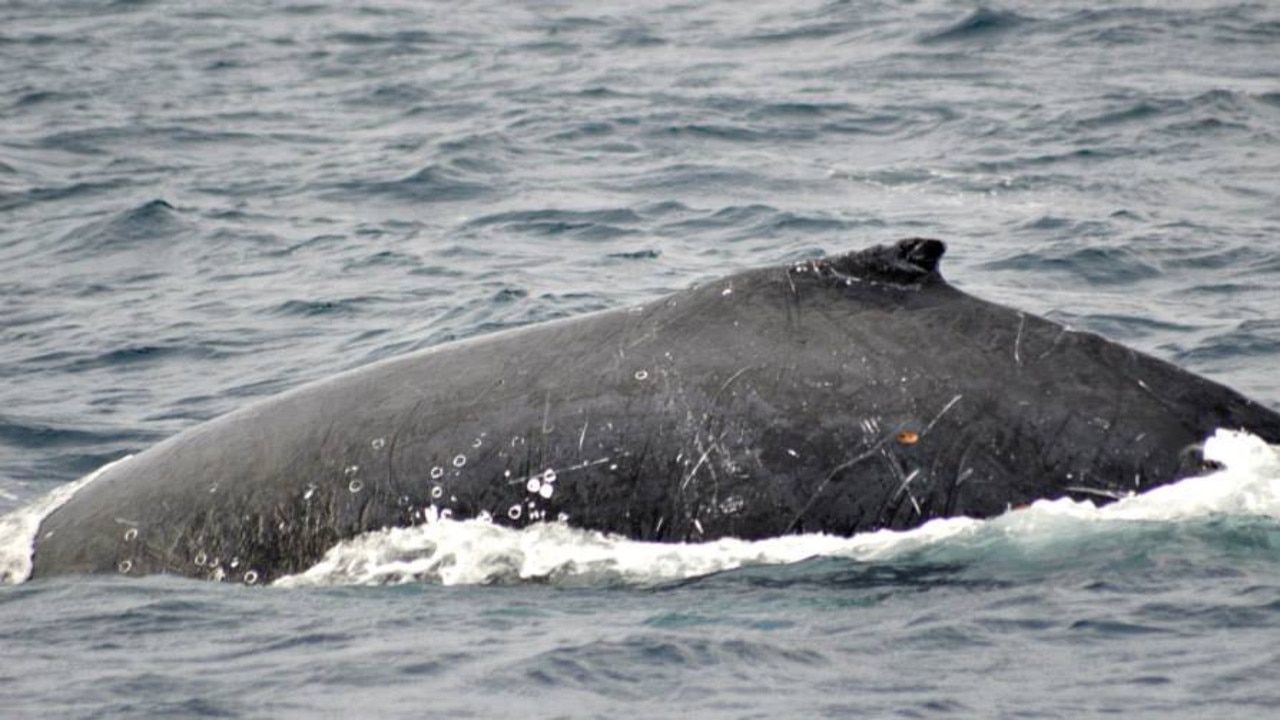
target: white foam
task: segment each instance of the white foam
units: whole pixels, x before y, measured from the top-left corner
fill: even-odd
[[[386,584],[427,581],[451,585],[538,581],[562,584],[655,584],[754,565],[791,563],[818,556],[888,561],[921,550],[942,547],[973,548],[996,542],[1038,546],[1136,520],[1173,522],[1219,514],[1261,516],[1280,519],[1280,450],[1247,433],[1220,430],[1205,443],[1205,458],[1222,463],[1225,469],[1097,507],[1091,502],[1066,499],[1040,501],[986,521],[963,518],[938,519],[908,531],[877,531],[848,538],[824,535],[788,536],[752,542],[730,539],[688,544],[648,543],[574,528],[562,523],[537,523],[519,531],[483,521],[436,520],[423,525],[369,533],[333,547],[317,565],[302,573],[277,580],[283,586]]]
[[[31,572],[35,536],[43,519],[66,502],[79,490],[103,474],[107,470],[133,456],[127,456],[105,465],[77,481],[60,486],[31,504],[0,517],[0,584],[16,584],[25,581]]]

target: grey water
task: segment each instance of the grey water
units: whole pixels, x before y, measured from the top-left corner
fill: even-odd
[[[920,235],[949,241],[943,274],[967,291],[1117,339],[1280,407],[1280,7],[1266,2],[757,2],[216,2],[10,0],[0,5],[0,513],[17,508],[99,466],[247,402],[356,365],[459,338],[645,300],[730,272]],[[1280,522],[1230,515],[1182,521],[1129,523],[1080,543],[1052,537],[1036,553],[1017,543],[923,551],[876,563],[826,557],[653,585],[514,583],[486,586],[239,588],[172,578],[67,578],[0,587],[0,715],[7,717],[862,717],[1272,716],[1279,705]]]

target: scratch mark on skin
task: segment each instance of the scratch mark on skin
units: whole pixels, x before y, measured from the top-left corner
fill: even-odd
[[[786,276],[789,284],[792,295],[798,297],[798,294],[792,275],[790,268],[786,272]]]
[[[567,473],[610,462],[612,458],[610,457],[605,457],[592,461],[588,461],[566,468],[563,472]]]
[[[712,398],[711,403],[714,404],[725,390],[739,377],[751,368],[751,366],[746,366],[733,373],[721,386]]]
[[[542,422],[542,430],[543,434],[549,434],[554,428],[548,425],[550,406],[550,391],[547,391],[545,395],[544,404],[544,414]]]
[[[819,497],[835,476],[844,470],[877,455],[890,438],[885,437],[861,454],[834,467],[817,487],[802,509],[796,514],[788,525],[786,533],[793,532],[801,519],[813,506]]]
[[[1142,379],[1134,376],[1132,373],[1125,371],[1124,375],[1131,380],[1143,391],[1153,399],[1164,407],[1174,409],[1175,405],[1157,393]]]
[[[605,457],[595,460],[587,461],[558,470],[553,471],[557,477],[566,475],[570,473],[611,462],[612,457]],[[531,479],[545,477],[546,471],[534,473],[523,477],[513,477],[505,482],[509,485],[522,485],[527,483]]]
[[[490,384],[471,400],[466,404],[469,406],[474,406],[487,396],[492,391],[499,386],[505,383],[505,379],[500,378],[491,384]]]
[[[700,457],[690,472],[683,480],[680,487],[680,492],[683,493],[698,471],[705,463],[715,446],[713,445],[703,451]],[[699,445],[702,445],[699,440]]]
[[[398,486],[395,474],[395,454],[401,429],[407,426],[412,418],[418,417],[418,411],[428,401],[424,397],[417,400],[409,410],[396,423],[396,429],[392,434],[387,445],[386,457],[387,481],[387,488],[394,488]],[[478,397],[473,403],[479,400]]]
[[[398,429],[391,437],[387,445],[387,452],[386,475],[388,488],[395,488],[397,485],[394,470],[394,455],[399,434]]]
[[[578,442],[578,450],[580,454],[583,449],[586,434],[588,429],[589,423],[589,419],[584,421],[584,424],[582,428]]]
[[[812,265],[814,272],[820,274],[824,271],[831,276],[841,281],[846,285],[850,285],[855,281],[861,280],[851,275],[840,272],[833,264],[829,264],[824,267],[820,267],[815,261]]]
[[[1061,440],[1065,437],[1065,429],[1070,422],[1076,417],[1075,413],[1068,413],[1050,436],[1049,442],[1046,444],[1041,452],[1041,456],[1047,458],[1052,457],[1054,451]]]
[[[962,399],[963,395],[957,394],[943,407],[927,425],[920,434],[922,436],[928,433],[944,415],[958,403]]]
[[[1063,488],[1064,491],[1104,497],[1114,500],[1122,499],[1134,495],[1130,492],[1123,492],[1104,489],[1081,487],[1083,486],[1068,486]]]
[[[1055,350],[1059,342],[1065,334],[1069,332],[1069,328],[1062,326],[1059,332],[1055,337],[1049,348],[1045,352],[1040,355],[1038,359],[1042,359],[1046,357]]]
[[[1013,353],[1016,364],[1021,365],[1022,361],[1020,355],[1020,344],[1026,321],[1026,315],[1019,311],[1019,324],[1015,341]]]
[[[917,513],[922,514],[919,504],[914,495],[910,490],[910,484],[920,473],[919,469],[914,469],[903,479],[901,484],[894,496],[896,498],[905,492],[911,501]]]
[[[956,507],[959,497],[959,488],[976,472],[969,465],[970,458],[976,443],[972,440],[968,440],[965,445],[956,466],[957,470],[951,481],[949,489],[946,494],[945,513],[949,516],[956,514]]]
[[[910,473],[904,474],[904,468],[895,461],[891,453],[885,448],[880,454],[891,474],[901,482],[897,491],[887,499],[885,505],[880,514],[881,521],[891,523],[897,516],[902,506],[902,500],[904,493],[910,501],[918,516],[923,516],[923,512],[918,500],[910,489],[910,483],[921,473],[919,468],[913,469]]]

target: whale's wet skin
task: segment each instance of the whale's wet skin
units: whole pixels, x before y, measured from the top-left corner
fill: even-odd
[[[1104,502],[1204,471],[1198,444],[1217,427],[1245,429],[1270,442],[1280,441],[1280,416],[1228,389],[1110,341],[965,294],[945,282],[938,271],[942,242],[914,239],[842,256],[735,274],[650,303],[445,345],[313,383],[184,432],[104,472],[43,521],[37,536],[32,576],[77,572],[168,573],[254,584],[307,569],[336,543],[368,531],[451,519],[483,519],[516,527],[554,521],[642,540],[697,541],[725,537],[752,539],[813,532],[847,535],[880,528],[909,528],[943,516],[988,517],[1041,498],[1074,497]]]

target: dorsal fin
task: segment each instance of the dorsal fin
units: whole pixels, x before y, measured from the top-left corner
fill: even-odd
[[[890,245],[881,245],[829,259],[824,262],[835,273],[868,281],[901,284],[917,284],[931,278],[942,279],[938,269],[939,262],[946,250],[945,244],[940,240],[923,238],[907,238]]]

